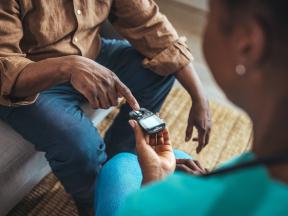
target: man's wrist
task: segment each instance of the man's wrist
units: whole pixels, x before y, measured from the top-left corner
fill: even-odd
[[[200,103],[204,104],[207,103],[208,100],[204,93],[198,94],[199,95],[191,94],[189,92],[192,101],[194,102],[192,103]]]
[[[55,58],[54,61],[55,64],[58,72],[58,78],[61,84],[62,83],[70,82],[71,78],[71,74],[73,62],[71,58],[70,60],[68,57],[58,57],[60,58]]]
[[[194,102],[197,102],[202,103],[207,101],[205,94],[198,76],[192,64],[193,63],[190,63],[177,72],[175,75],[178,80],[189,94],[191,98]]]

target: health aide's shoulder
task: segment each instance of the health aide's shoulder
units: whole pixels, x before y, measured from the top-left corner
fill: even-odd
[[[118,216],[141,215],[183,215],[191,213],[198,215],[204,213],[207,205],[212,204],[213,200],[223,192],[224,188],[224,183],[217,179],[211,179],[200,177],[192,176],[182,173],[177,173],[163,181],[150,185],[143,188],[128,198],[124,206],[119,212]]]

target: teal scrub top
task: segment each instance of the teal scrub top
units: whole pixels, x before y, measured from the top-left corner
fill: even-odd
[[[192,215],[215,215],[220,216],[233,215],[259,215],[272,216],[279,215],[288,216],[288,186],[271,178],[268,173],[267,169],[263,166],[257,166],[247,169],[243,169],[226,174],[213,177],[198,177],[189,175],[182,173],[176,173],[165,180],[145,187],[129,197],[117,215],[120,216],[146,216],[151,215],[155,216],[162,215],[168,216],[173,215],[179,216]],[[254,158],[253,153],[246,153],[224,166],[230,166],[250,160]]]

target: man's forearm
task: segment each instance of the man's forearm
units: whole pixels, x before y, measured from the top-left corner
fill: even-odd
[[[51,58],[47,59],[27,65],[20,74],[15,83],[12,91],[10,96],[16,98],[27,97],[32,96],[52,86],[69,81],[69,73],[65,68],[65,64],[63,59],[64,57],[57,58]]]
[[[178,81],[180,82],[190,95],[194,101],[199,101],[203,102],[203,100],[207,100],[206,99],[202,86],[201,82],[191,62],[190,64],[185,67],[181,70],[176,73],[175,75]]]

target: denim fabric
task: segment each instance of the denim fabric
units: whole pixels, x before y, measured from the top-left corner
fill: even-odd
[[[96,178],[102,165],[107,159],[105,146],[107,146],[107,152],[110,157],[119,152],[128,151],[133,151],[134,147],[134,139],[132,130],[128,124],[128,113],[130,109],[128,105],[123,106],[119,114],[107,133],[104,142],[97,130],[83,112],[80,107],[82,103],[86,102],[85,98],[79,93],[69,84],[62,84],[50,88],[40,93],[39,97],[35,103],[31,105],[15,107],[8,107],[0,106],[0,118],[7,123],[34,145],[37,150],[45,152],[46,157],[54,173],[60,180],[64,186],[67,192],[71,194],[77,202],[82,203],[92,204],[92,198],[94,193]],[[127,41],[121,40],[108,40],[102,39],[102,48],[99,56],[96,61],[116,73],[121,80],[129,87],[138,100],[141,106],[145,107],[155,112],[159,110],[174,81],[174,76],[169,76],[163,77],[158,75],[147,69],[143,68],[141,63],[144,57],[135,50]]]

